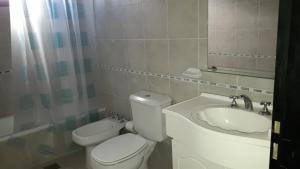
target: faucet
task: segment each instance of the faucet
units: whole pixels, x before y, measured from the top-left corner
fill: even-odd
[[[241,97],[244,101],[245,105],[245,109],[252,111],[253,111],[253,107],[252,100],[246,95],[240,95],[240,99]]]

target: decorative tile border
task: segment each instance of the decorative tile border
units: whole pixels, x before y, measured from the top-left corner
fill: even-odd
[[[109,71],[115,71],[129,73],[141,75],[146,76],[162,78],[171,80],[175,80],[185,82],[194,83],[205,86],[214,86],[223,88],[231,90],[246,91],[253,93],[263,94],[268,95],[273,95],[273,92],[259,89],[245,87],[236,85],[221,83],[217,83],[210,81],[200,79],[196,79],[180,76],[173,75],[169,74],[159,74],[151,72],[146,72],[131,70],[133,69],[122,68],[111,66],[105,66],[103,65],[99,68]]]
[[[216,55],[223,56],[238,57],[255,58],[259,59],[257,58],[262,59],[272,59],[273,57],[273,59],[277,58],[275,56],[259,55],[242,54],[240,53],[234,53],[218,52],[208,52],[208,55]]]
[[[0,76],[6,74],[10,73],[12,71],[10,70],[3,70],[5,71],[0,71]]]

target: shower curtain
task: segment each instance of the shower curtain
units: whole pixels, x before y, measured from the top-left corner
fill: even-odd
[[[25,146],[31,155],[37,153],[43,154],[47,156],[74,150],[78,147],[72,142],[71,135],[72,130],[84,124],[95,121],[101,118],[97,110],[97,94],[96,86],[97,78],[96,73],[97,68],[95,56],[96,49],[93,5],[93,0],[10,0],[11,24],[13,71],[13,110],[15,118],[15,132],[23,131],[43,126],[50,126],[47,130],[48,133],[33,141],[38,143],[28,143],[28,140],[11,139],[7,145],[21,145]]]

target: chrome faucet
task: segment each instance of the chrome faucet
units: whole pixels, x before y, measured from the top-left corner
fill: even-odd
[[[252,100],[246,95],[240,95],[240,99],[241,97],[244,101],[245,105],[245,109],[250,110],[248,111],[253,111],[253,107]]]

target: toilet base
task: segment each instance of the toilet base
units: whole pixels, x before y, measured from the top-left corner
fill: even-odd
[[[90,145],[92,146],[87,146],[85,150],[86,152],[85,151],[86,155],[86,168],[88,169],[92,169],[91,162],[91,157],[92,159],[91,154],[91,152],[93,149],[94,148],[98,145]]]

